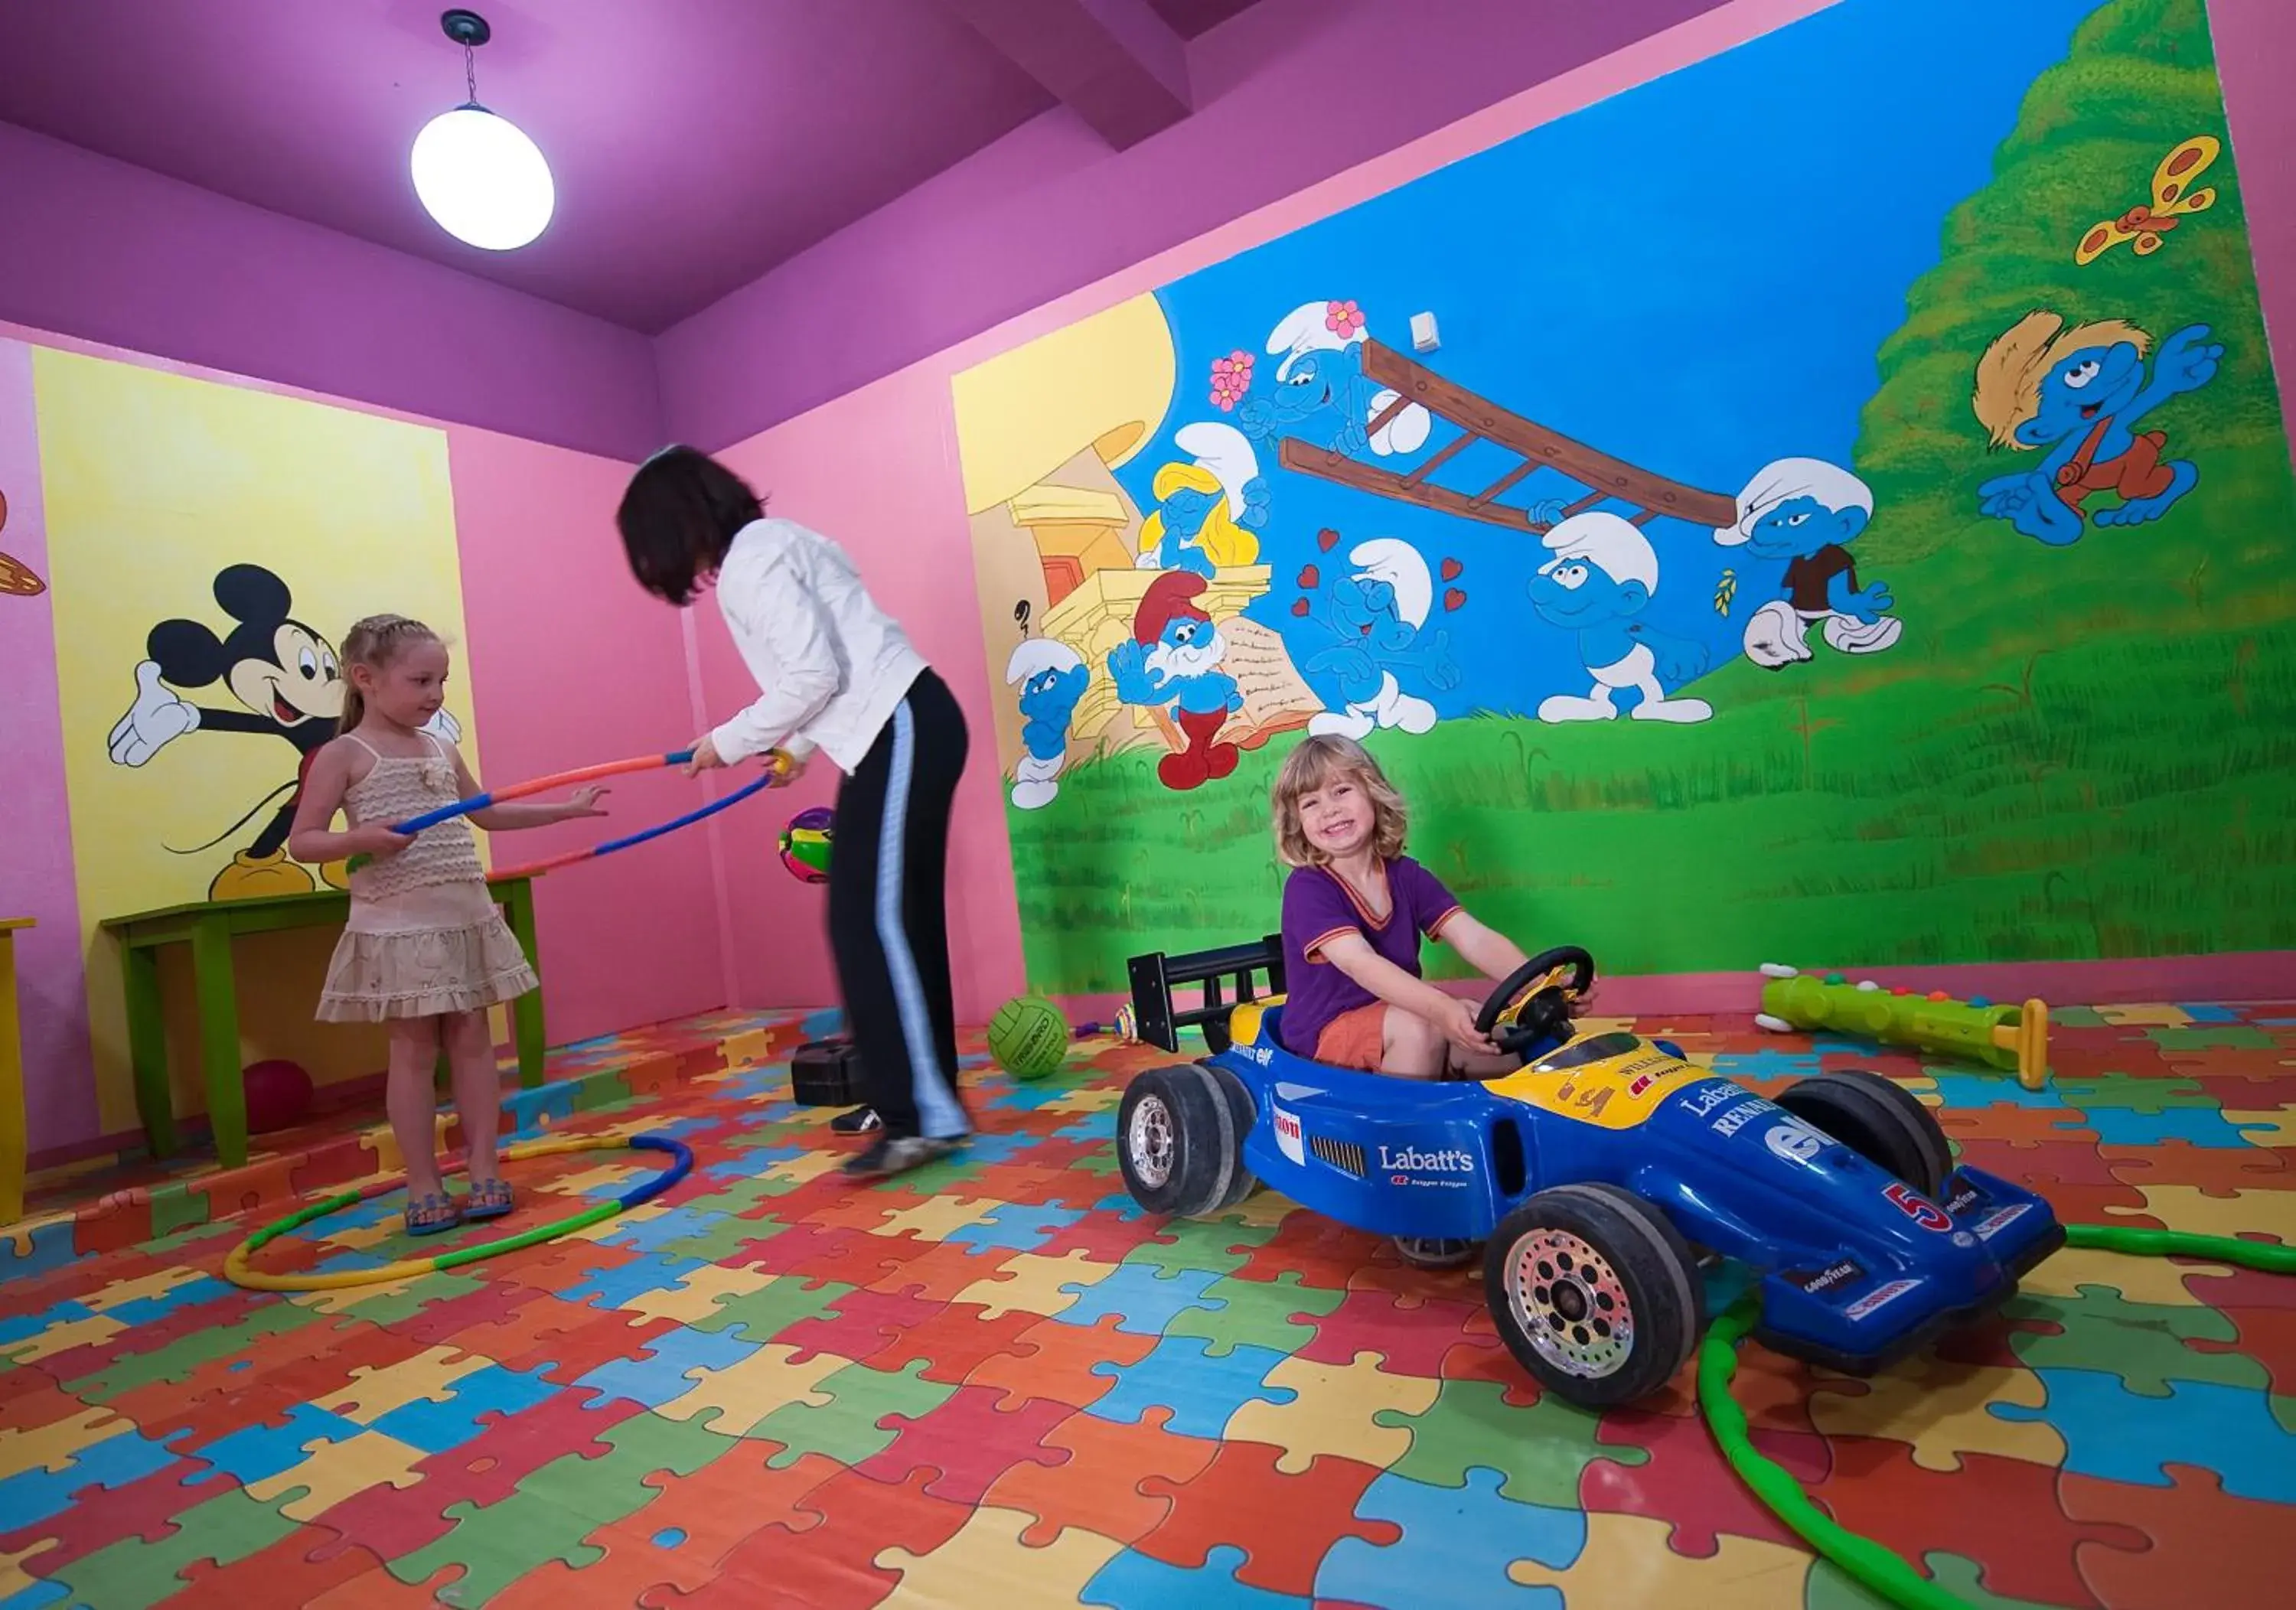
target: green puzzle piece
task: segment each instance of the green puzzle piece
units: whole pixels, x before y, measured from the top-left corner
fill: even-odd
[[[1941,1551],[1926,1553],[1923,1561],[1937,1585],[1979,1610],[2056,1610],[2054,1606],[2033,1601],[2010,1598],[1987,1591],[1980,1582],[1980,1568],[1967,1558]],[[1888,1610],[1890,1602],[1867,1590],[1823,1558],[1814,1561],[1805,1588],[1805,1610]]]
[[[604,1551],[582,1541],[600,1524],[522,1489],[504,1501],[483,1508],[462,1500],[442,1511],[455,1525],[445,1537],[388,1564],[391,1574],[409,1585],[419,1585],[445,1566],[460,1566],[463,1575],[434,1590],[435,1601],[443,1605],[476,1607],[484,1605],[520,1578],[555,1559],[578,1570],[604,1559]]]
[[[785,1468],[808,1451],[825,1454],[850,1468],[890,1447],[901,1427],[882,1428],[877,1422],[895,1414],[912,1421],[932,1412],[955,1394],[956,1387],[922,1380],[921,1374],[930,1361],[917,1358],[896,1373],[852,1363],[822,1378],[817,1390],[831,1395],[831,1402],[817,1407],[800,1403],[787,1404],[762,1418],[747,1434],[750,1439],[781,1441],[785,1448],[768,1461],[773,1468]]]
[[[236,1486],[173,1517],[174,1533],[152,1543],[134,1535],[107,1545],[60,1569],[52,1580],[69,1585],[73,1596],[51,1603],[59,1610],[84,1605],[94,1610],[142,1610],[184,1590],[187,1583],[177,1573],[193,1563],[211,1558],[225,1566],[249,1557],[299,1531],[299,1524],[284,1517],[277,1505],[258,1502]]]
[[[856,1287],[827,1281],[808,1289],[800,1279],[783,1275],[756,1291],[716,1298],[717,1314],[692,1321],[691,1328],[706,1332],[734,1331],[744,1340],[761,1344],[774,1341],[783,1329],[802,1320],[829,1317],[836,1302],[853,1294]]]
[[[2152,1027],[2146,1032],[2164,1051],[2186,1051],[2218,1049],[2272,1050],[2278,1042],[2263,1028],[2234,1023]]]
[[[2215,1108],[2220,1105],[2216,1098],[2204,1093],[2190,1080],[2110,1072],[2099,1075],[2057,1080],[2058,1091],[2067,1107],[2079,1110],[2091,1107],[2119,1108],[2156,1116],[2169,1109]]]
[[[657,1250],[665,1256],[699,1259],[710,1263],[738,1264],[745,1244],[770,1238],[790,1226],[770,1215],[753,1219],[728,1216],[693,1234],[662,1242]]]
[[[1230,1275],[1248,1261],[1248,1254],[1232,1250],[1238,1246],[1263,1245],[1277,1233],[1277,1226],[1248,1224],[1233,1215],[1213,1220],[1174,1220],[1162,1227],[1160,1233],[1172,1238],[1168,1242],[1151,1239],[1128,1251],[1122,1262],[1152,1265],[1167,1275],[1190,1271]]]
[[[210,1223],[212,1207],[206,1196],[178,1189],[153,1190],[150,1201],[154,1238],[163,1238],[187,1229],[197,1229]]]
[[[1321,1320],[1339,1307],[1348,1295],[1344,1290],[1306,1287],[1300,1271],[1285,1270],[1276,1281],[1254,1281],[1226,1276],[1207,1287],[1200,1300],[1204,1305],[1184,1310],[1161,1328],[1163,1336],[1199,1337],[1211,1341],[1210,1356],[1225,1357],[1238,1344],[1263,1347],[1290,1355],[1315,1337],[1316,1327],[1292,1319],[1300,1313]],[[1209,1306],[1217,1300],[1225,1306]]]
[[[164,1254],[216,1241],[235,1244],[247,1234],[247,1227],[238,1218],[228,1218],[220,1222],[201,1222],[159,1235],[141,1245],[141,1250],[151,1254]]]
[[[418,1316],[426,1308],[484,1289],[489,1283],[480,1278],[437,1271],[408,1283],[404,1289],[392,1289],[386,1286],[374,1287],[373,1295],[355,1295],[342,1310],[377,1326],[398,1325]]]
[[[149,1353],[119,1359],[107,1369],[65,1385],[66,1391],[88,1402],[105,1402],[135,1388],[159,1383],[183,1384],[199,1366],[230,1357],[252,1347],[258,1337],[291,1332],[324,1321],[332,1325],[338,1317],[292,1304],[276,1303],[252,1311],[237,1323],[188,1334]]]
[[[2296,1436],[2296,1395],[2273,1394],[2269,1399],[2271,1411],[2281,1427],[2292,1436]]]
[[[1580,1480],[1587,1467],[1601,1459],[1628,1467],[1648,1462],[1649,1451],[1630,1445],[1597,1443],[1600,1418],[1547,1394],[1528,1408],[1507,1403],[1499,1382],[1453,1379],[1443,1382],[1436,1402],[1420,1415],[1384,1409],[1373,1415],[1375,1425],[1412,1433],[1411,1449],[1390,1468],[1391,1474],[1436,1486],[1464,1489],[1469,1469],[1484,1467],[1507,1476],[1498,1491],[1506,1499],[1562,1509],[1578,1509]]]
[[[2169,1397],[2170,1382],[2187,1381],[2263,1389],[2270,1383],[2262,1364],[2239,1352],[2202,1352],[2186,1344],[2194,1339],[2234,1344],[2237,1338],[2234,1324],[2215,1309],[2199,1306],[2131,1304],[2112,1288],[2085,1284],[2077,1300],[2021,1295],[2004,1309],[2010,1319],[2038,1320],[2062,1326],[2062,1334],[2017,1328],[2009,1332],[2009,1344],[2021,1362],[2031,1369],[2079,1369],[2119,1376],[2134,1394]]]
[[[584,1531],[623,1520],[657,1496],[644,1478],[665,1469],[681,1476],[692,1475],[730,1450],[734,1442],[699,1425],[649,1413],[637,1415],[602,1432],[598,1439],[610,1444],[611,1452],[589,1459],[573,1453],[554,1459],[518,1483],[519,1493],[545,1501],[585,1521]]]

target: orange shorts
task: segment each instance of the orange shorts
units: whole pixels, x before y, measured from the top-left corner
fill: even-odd
[[[1390,1009],[1385,1002],[1375,1001],[1339,1015],[1322,1029],[1316,1048],[1314,1059],[1327,1066],[1368,1072],[1380,1072],[1383,1061],[1385,1015]]]

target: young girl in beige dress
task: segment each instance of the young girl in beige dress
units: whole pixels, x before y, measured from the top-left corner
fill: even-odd
[[[488,890],[471,825],[501,832],[600,814],[598,788],[578,788],[565,803],[493,805],[406,837],[389,826],[481,791],[455,749],[421,730],[440,709],[450,662],[444,643],[426,625],[386,614],[357,622],[340,646],[347,685],[338,738],[315,755],[289,839],[290,853],[308,865],[363,854],[371,859],[349,877],[350,913],[326,979],[316,1016],[324,1021],[386,1021],[390,1028],[387,1112],[408,1173],[406,1226],[411,1235],[437,1234],[463,1219],[490,1219],[510,1213],[513,1199],[496,1162],[500,1084],[487,1009],[537,987],[539,983]],[[433,1071],[441,1045],[447,1054],[468,1158],[469,1197],[461,1206],[447,1195],[434,1147]],[[347,831],[332,830],[339,807],[350,820]]]

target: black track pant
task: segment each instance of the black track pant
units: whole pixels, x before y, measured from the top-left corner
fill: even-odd
[[[921,673],[858,767],[843,780],[837,797],[829,889],[830,933],[844,1007],[871,1103],[882,1119],[886,1137],[950,1137],[968,1132],[971,1124],[957,1094],[955,1035],[946,919],[947,840],[954,793],[968,753],[968,731],[961,709],[943,682],[930,668]]]

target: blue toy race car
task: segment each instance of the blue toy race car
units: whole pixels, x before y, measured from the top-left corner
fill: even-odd
[[[1193,956],[1135,959],[1135,1008],[1142,1037],[1175,1050],[1178,1027],[1200,1023],[1214,1052],[1204,1061],[1145,1070],[1132,1080],[1118,1113],[1119,1163],[1132,1197],[1149,1212],[1184,1217],[1219,1213],[1262,1182],[1354,1228],[1395,1237],[1414,1262],[1467,1262],[1481,1242],[1487,1303],[1509,1350],[1545,1387],[1588,1408],[1630,1402],[1663,1385],[1690,1355],[1707,1323],[1698,1246],[1743,1263],[1757,1275],[1762,1308],[1756,1336],[1776,1351],[1853,1374],[1869,1374],[2005,1301],[2022,1275],[2065,1241],[2046,1200],[1979,1169],[1956,1166],[1931,1112],[1892,1081],[1858,1071],[1803,1078],[1772,1100],[1688,1063],[1673,1045],[1617,1031],[1579,1035],[1573,1014],[1595,977],[1591,956],[1574,947],[1545,952],[1499,985],[1481,1008],[1480,1026],[1525,1067],[1486,1082],[1419,1082],[1325,1067],[1282,1049],[1281,951],[1266,943]],[[1169,989],[1203,981],[1205,1007],[1175,1013]],[[1252,1000],[1251,972],[1265,968],[1278,994]],[[1239,1001],[1223,1003],[1218,983],[1236,977]]]

